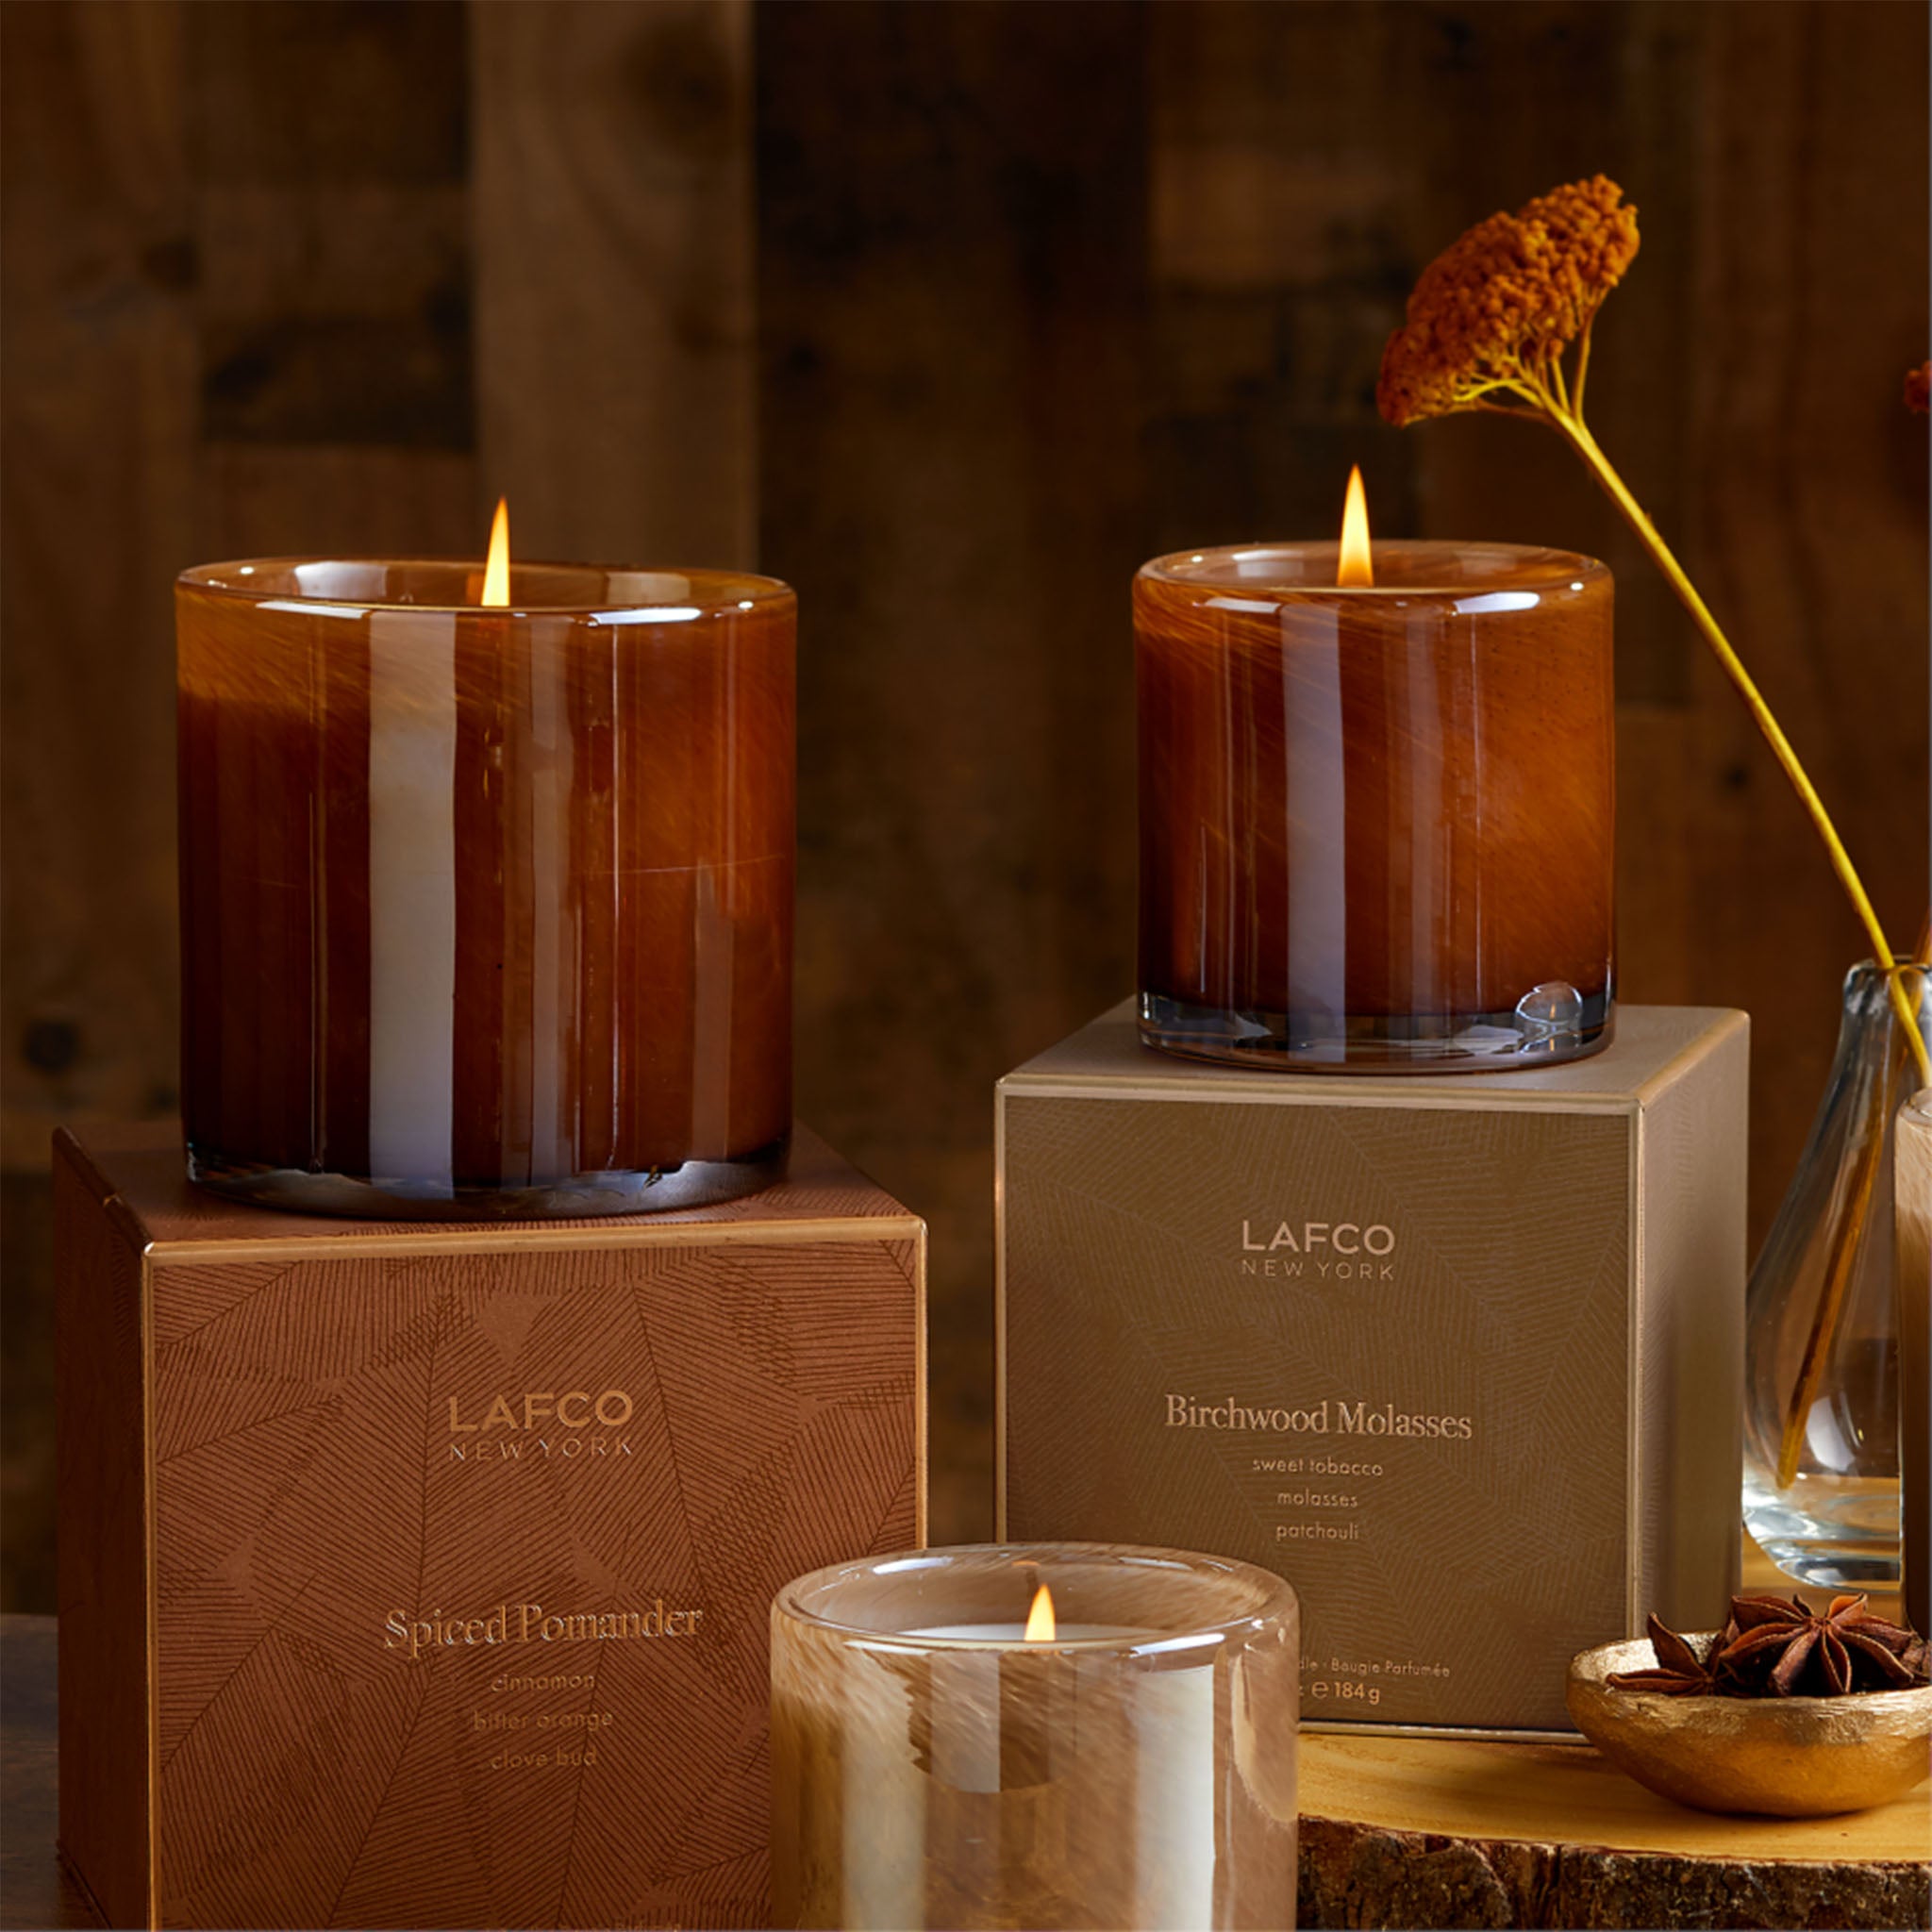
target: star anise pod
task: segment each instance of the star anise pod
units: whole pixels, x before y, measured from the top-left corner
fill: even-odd
[[[1688,1641],[1671,1630],[1653,1613],[1648,1617],[1647,1631],[1657,1660],[1653,1668],[1611,1674],[1607,1680],[1612,1688],[1674,1696],[1708,1694],[1713,1689],[1713,1680],[1705,1661]]]
[[[1728,1695],[1844,1695],[1858,1691],[1911,1688],[1924,1672],[1924,1646],[1912,1631],[1870,1613],[1864,1595],[1835,1595],[1824,1614],[1816,1613],[1796,1596],[1745,1595],[1733,1598],[1732,1618],[1709,1663],[1717,1690]]]

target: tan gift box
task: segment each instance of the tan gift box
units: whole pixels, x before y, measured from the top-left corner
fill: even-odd
[[[113,1925],[642,1927],[761,1924],[768,1915],[768,1602],[784,1580],[824,1563],[924,1541],[924,1224],[804,1133],[788,1181],[754,1198],[684,1213],[592,1222],[452,1226],[327,1220],[251,1210],[187,1188],[174,1142],[80,1143],[63,1133],[56,1146],[60,1569],[61,1847]]]
[[[1641,1632],[1652,1607],[1679,1628],[1719,1624],[1739,1565],[1748,1021],[1731,1010],[1622,1008],[1605,1052],[1561,1067],[1457,1077],[1283,1075],[1196,1064],[1144,1050],[1124,1005],[1005,1078],[997,1096],[1002,1534],[1193,1547],[1271,1567],[1296,1586],[1304,1610],[1304,1721],[1504,1734],[1565,1730],[1564,1667],[1583,1647]]]

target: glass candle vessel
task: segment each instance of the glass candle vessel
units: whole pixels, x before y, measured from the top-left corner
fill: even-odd
[[[1339,588],[1337,543],[1273,545],[1175,554],[1145,564],[1134,583],[1139,696],[1141,1033],[1148,1044],[1187,1056],[1279,1068],[1433,1073],[1576,1058],[1607,1043],[1613,1009],[1614,758],[1611,575],[1600,562],[1568,553],[1499,545],[1376,541],[1374,588]]]
[[[958,1547],[843,1564],[797,1580],[780,1592],[773,1610],[774,1887],[777,1924],[814,1927],[1292,1927],[1295,1913],[1298,1612],[1292,1591],[1278,1577],[1241,1563],[1174,1552],[1076,1544]],[[1058,1621],[1053,1638],[1027,1639],[1028,1613],[1043,1585]]]
[[[1899,1108],[1895,1127],[1896,1300],[1899,1341],[1899,1435],[1903,1530],[1903,1596],[1907,1619],[1919,1633],[1932,1632],[1932,1090],[1923,1090]]]
[[[508,608],[478,608],[481,571],[462,563],[268,560],[195,568],[177,583],[184,1126],[192,1178],[272,1206],[392,1218],[599,1214],[703,1204],[756,1190],[781,1171],[791,1123],[791,982],[794,857],[794,596],[777,581],[724,573],[517,564]]]
[[[1750,1274],[1747,1305],[1742,1507],[1745,1527],[1781,1569],[1808,1585],[1830,1588],[1892,1588],[1900,1578],[1902,1454],[1898,1422],[1908,1355],[1901,1338],[1904,1282],[1895,1278],[1893,1174],[1907,1172],[1902,1107],[1913,1091],[1912,1064],[1890,1002],[1887,974],[1866,960],[1846,974],[1835,1060],[1796,1171]],[[1913,970],[1902,979],[1922,1028],[1932,1034],[1932,974]],[[1906,1230],[1906,1202],[1899,1199],[1897,1230]]]

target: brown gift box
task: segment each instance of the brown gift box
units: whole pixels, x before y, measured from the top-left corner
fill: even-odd
[[[797,1139],[789,1180],[756,1197],[691,1212],[595,1222],[450,1226],[328,1220],[256,1211],[188,1188],[174,1141],[81,1143],[56,1141],[60,1577],[60,1806],[62,1851],[115,1926],[746,1926],[768,1918],[768,1602],[783,1581],[830,1561],[924,1541],[924,1224],[807,1134]]]
[[[1190,1063],[1143,1049],[1124,1006],[1005,1078],[998,1101],[1002,1525],[1014,1540],[1073,1538],[1190,1547],[1257,1562],[1288,1577],[1302,1599],[1304,1722],[1503,1733],[1565,1731],[1564,1670],[1577,1650],[1641,1631],[1647,1609],[1684,1628],[1720,1624],[1739,1564],[1748,1022],[1736,1011],[1622,1007],[1609,1048],[1563,1067],[1458,1077],[1284,1075]]]

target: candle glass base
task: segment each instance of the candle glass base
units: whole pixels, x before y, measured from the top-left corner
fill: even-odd
[[[1361,1016],[1240,1010],[1199,1005],[1148,991],[1141,994],[1140,1031],[1145,1045],[1177,1057],[1275,1070],[1386,1074],[1501,1071],[1563,1063],[1591,1056],[1608,1044],[1613,1033],[1613,997],[1607,990],[1587,997],[1567,986],[1536,988],[1511,1009],[1477,1014]]]
[[[191,1181],[233,1199],[262,1208],[355,1219],[464,1222],[589,1218],[675,1211],[712,1206],[761,1191],[784,1177],[790,1136],[747,1155],[718,1160],[688,1160],[675,1167],[645,1172],[596,1171],[523,1186],[477,1186],[394,1180],[254,1165],[189,1143],[187,1160]]]

